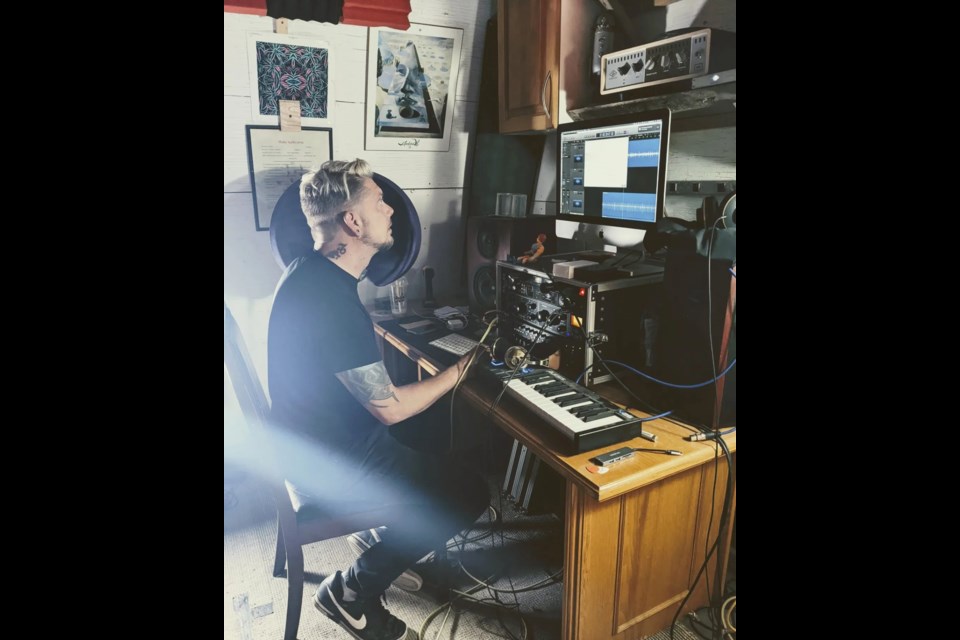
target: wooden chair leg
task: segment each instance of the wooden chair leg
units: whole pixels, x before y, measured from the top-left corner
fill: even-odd
[[[284,640],[296,640],[302,606],[304,587],[304,567],[302,550],[299,546],[295,549],[290,549],[287,555],[287,567],[288,597]]]
[[[273,577],[280,577],[284,569],[286,562],[286,556],[283,538],[282,528],[278,516],[277,527],[277,538],[275,560],[273,572]]]

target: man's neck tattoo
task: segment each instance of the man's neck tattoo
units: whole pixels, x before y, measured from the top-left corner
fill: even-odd
[[[346,250],[346,246],[344,243],[340,243],[337,248],[325,254],[330,260],[335,260],[345,254]]]

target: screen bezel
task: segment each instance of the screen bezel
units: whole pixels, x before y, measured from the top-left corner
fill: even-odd
[[[655,228],[657,222],[663,218],[666,193],[666,179],[672,116],[670,109],[655,109],[562,124],[557,128],[556,139],[556,216],[557,220],[603,226],[646,230]],[[562,137],[564,133],[624,124],[638,123],[657,119],[663,122],[659,155],[659,165],[661,169],[657,175],[655,201],[655,221],[638,221],[615,218],[606,218],[600,215],[561,213],[563,152]]]

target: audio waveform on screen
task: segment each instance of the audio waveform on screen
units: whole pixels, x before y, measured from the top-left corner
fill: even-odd
[[[628,167],[658,167],[660,150],[660,141],[658,137],[651,139],[629,140],[627,161]]]
[[[655,194],[643,193],[603,192],[600,214],[605,218],[623,219],[627,220],[652,222],[656,221],[656,201]]]

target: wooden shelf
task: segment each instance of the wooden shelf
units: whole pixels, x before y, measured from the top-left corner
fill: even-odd
[[[638,96],[632,99],[567,110],[573,121],[583,121],[601,117],[652,110],[667,107],[673,112],[672,129],[678,131],[732,126],[736,126],[736,68],[701,77],[633,91],[623,92],[621,96]]]

